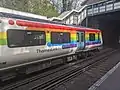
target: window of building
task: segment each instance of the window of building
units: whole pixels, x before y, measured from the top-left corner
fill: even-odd
[[[66,43],[70,43],[70,33],[66,32],[51,32],[51,43],[54,44],[59,44]]]
[[[95,41],[95,34],[91,33],[89,35],[89,41]]]
[[[45,33],[44,31],[36,31],[22,30],[14,30],[11,29],[7,30],[8,41],[8,45],[10,48],[15,47],[19,47],[34,46],[45,45],[46,44],[46,40]]]

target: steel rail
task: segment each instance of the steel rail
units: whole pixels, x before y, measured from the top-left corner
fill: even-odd
[[[36,86],[31,88],[30,90],[48,90],[52,89],[57,85],[65,81],[69,81],[67,80],[70,79],[76,76],[77,75],[81,74],[83,72],[87,69],[89,68],[96,63],[102,60],[107,59],[108,56],[112,54],[112,53],[116,51],[117,50],[113,50],[113,51],[107,53],[102,56],[101,56],[96,59],[92,60],[88,63],[89,62],[85,63],[86,64],[82,66],[75,69],[62,74],[63,75],[61,75],[54,77],[54,80],[53,78],[41,84],[37,85]]]

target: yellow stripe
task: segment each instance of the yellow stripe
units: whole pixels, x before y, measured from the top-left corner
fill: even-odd
[[[7,39],[7,32],[0,32],[0,39]]]

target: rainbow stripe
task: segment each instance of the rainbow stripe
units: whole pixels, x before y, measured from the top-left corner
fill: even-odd
[[[86,45],[87,45],[100,44],[101,42],[102,41],[98,40],[98,33],[95,32],[94,31],[95,36],[95,41],[89,41],[89,34],[92,33],[94,32],[91,32],[86,32],[85,35]],[[100,39],[101,37],[101,32],[100,34]]]
[[[0,32],[0,45],[7,45],[7,33],[5,32]]]
[[[29,27],[25,30],[39,31],[45,31],[46,33],[46,40],[47,46],[50,46],[48,47],[53,46],[60,46],[64,45],[62,46],[66,45],[69,46],[67,45],[76,46],[73,44],[77,44],[76,40],[77,42],[77,34],[76,36],[77,31],[73,31],[60,29],[56,29],[44,28],[37,28]],[[70,36],[71,40],[71,43],[61,44],[51,44],[51,32],[69,32],[71,37]]]
[[[45,28],[41,28],[27,27],[26,30],[39,31],[45,31],[46,35],[46,42],[48,46],[60,46],[58,45],[62,46],[66,46],[64,47],[68,46],[72,46],[70,47],[75,46],[76,48],[77,40],[77,33],[76,35],[77,31],[71,30],[73,31],[69,30],[57,29]],[[69,32],[71,37],[69,38],[71,38],[71,42],[70,43],[62,44],[51,44],[51,32]],[[86,45],[95,44],[101,43],[100,39],[99,41],[98,38],[98,33],[96,32],[91,32],[87,31],[86,33],[85,31],[85,37]],[[7,32],[0,32],[0,46],[3,45],[7,45]],[[89,41],[89,33],[95,33],[95,41]],[[100,31],[100,38],[102,38],[101,33]]]
[[[46,41],[48,42],[52,41],[51,40],[50,32],[69,32],[71,35],[71,39],[72,41],[76,40],[76,35],[77,31],[73,31],[60,29],[56,29],[44,28],[39,28],[29,27],[27,28],[26,29],[26,30],[39,31],[45,31],[46,33]],[[49,33],[46,32],[50,31],[49,32]]]

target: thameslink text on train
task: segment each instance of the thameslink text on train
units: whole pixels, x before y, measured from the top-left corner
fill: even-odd
[[[45,49],[43,50],[39,49],[35,50],[38,52],[36,53],[41,53],[53,51],[60,50],[62,48],[52,48],[50,49]]]

